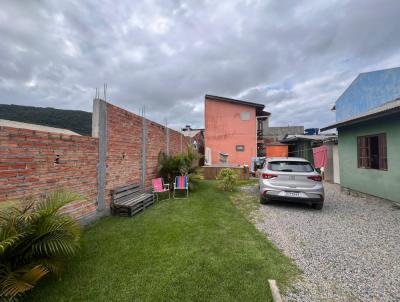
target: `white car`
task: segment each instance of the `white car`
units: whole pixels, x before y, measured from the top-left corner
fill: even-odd
[[[260,202],[264,204],[271,200],[307,203],[311,204],[316,209],[322,209],[324,201],[324,189],[321,176],[307,160],[302,158],[286,157],[275,157],[271,158],[267,158],[263,168],[258,171],[259,179]]]

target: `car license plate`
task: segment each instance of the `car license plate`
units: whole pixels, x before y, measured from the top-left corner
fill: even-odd
[[[285,195],[289,197],[300,197],[300,193],[298,192],[285,192]]]

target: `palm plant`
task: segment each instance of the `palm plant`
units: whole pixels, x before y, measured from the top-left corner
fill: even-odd
[[[71,217],[61,214],[59,209],[68,203],[80,199],[79,195],[64,191],[56,191],[48,194],[43,198],[35,202],[31,200],[21,207],[11,207],[0,210],[0,301],[16,301],[24,293],[33,288],[40,279],[49,273],[60,274],[63,264],[67,258],[75,254],[79,247],[80,227]]]

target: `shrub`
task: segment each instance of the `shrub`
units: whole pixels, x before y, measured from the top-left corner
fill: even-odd
[[[175,177],[181,175],[186,175],[194,173],[198,167],[195,164],[195,162],[198,158],[190,147],[187,152],[181,154],[168,156],[164,153],[160,153],[159,157],[159,161],[158,174],[165,179],[170,183],[174,181]]]
[[[220,179],[220,186],[222,190],[227,191],[233,191],[237,183],[238,176],[237,175],[234,170],[227,168],[225,168],[221,170],[217,178],[219,181]]]
[[[24,293],[33,288],[40,279],[49,273],[60,274],[62,266],[68,257],[74,255],[79,248],[80,226],[70,217],[59,213],[59,209],[68,203],[79,199],[79,195],[63,191],[54,191],[36,202],[30,201],[22,207],[9,207],[0,210],[0,301],[16,301]]]
[[[188,178],[189,184],[189,190],[192,191],[198,186],[201,181],[202,177],[198,171],[195,172],[188,175],[190,177]]]

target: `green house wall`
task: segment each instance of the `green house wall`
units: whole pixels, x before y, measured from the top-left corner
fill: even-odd
[[[400,114],[394,114],[386,117],[339,128],[338,130],[339,146],[340,169],[341,186],[361,192],[398,202],[400,202]],[[379,134],[386,133],[387,145],[388,171],[358,168],[357,159],[357,136]]]

